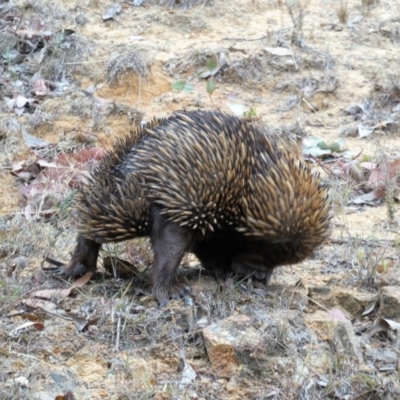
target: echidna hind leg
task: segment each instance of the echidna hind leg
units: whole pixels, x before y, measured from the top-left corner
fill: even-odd
[[[84,238],[81,234],[78,237],[76,246],[72,257],[69,263],[65,264],[58,263],[52,262],[57,266],[53,268],[49,268],[46,270],[50,270],[54,273],[65,277],[85,275],[83,274],[90,272],[94,273],[97,268],[97,261],[101,245],[92,240]]]
[[[262,266],[254,265],[246,265],[245,263],[241,262],[234,261],[232,264],[232,271],[242,278],[251,277],[257,280],[265,282],[265,284],[268,284],[272,276],[274,268],[270,268],[266,269]]]
[[[168,222],[165,217],[161,215],[159,208],[153,208],[152,213],[152,229],[151,238],[154,254],[154,260],[151,269],[151,273],[153,288],[153,294],[162,306],[166,304],[170,298],[184,297],[190,290],[182,286],[180,287],[175,284],[176,273],[183,256],[190,248],[192,244],[194,236],[194,232],[190,229],[181,227],[174,223]]]

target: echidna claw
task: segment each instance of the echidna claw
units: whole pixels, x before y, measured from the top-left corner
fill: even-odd
[[[44,261],[57,267],[59,267],[57,268],[52,267],[48,268],[42,268],[45,270],[55,270],[66,265],[66,264],[48,257],[46,257],[45,256]]]
[[[185,305],[191,305],[193,304],[193,300],[190,295],[191,295],[191,288],[188,286],[181,285],[177,285],[172,287],[169,297],[169,299],[173,299],[178,300],[182,299],[184,301]],[[160,308],[161,308],[165,307],[168,303],[168,299],[164,297],[160,300],[156,293],[153,292],[154,296],[159,299],[158,300]]]
[[[43,267],[42,269],[50,272],[56,275],[65,277],[67,278],[73,276],[80,276],[84,275],[88,271],[85,265],[80,262],[73,264],[75,265],[66,264],[48,257],[43,260],[55,266],[53,267],[46,267],[48,268]]]
[[[50,264],[54,266],[52,267],[42,267],[43,270],[46,271],[50,272],[56,275],[64,275],[66,268],[67,264],[61,262],[48,257],[45,257],[44,261],[49,263]]]

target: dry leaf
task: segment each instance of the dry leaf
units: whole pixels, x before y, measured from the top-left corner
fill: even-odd
[[[185,353],[184,349],[182,349],[179,364],[180,362],[180,367],[182,370],[182,376],[181,378],[180,385],[178,385],[182,388],[187,385],[194,381],[196,377],[196,373],[193,369],[187,362]]]
[[[56,396],[55,399],[56,400],[76,400],[76,398],[73,394],[72,391],[67,391],[65,394]]]
[[[394,261],[390,259],[383,259],[382,261],[381,259],[376,269],[376,271],[380,274],[387,272],[394,264]]]
[[[387,181],[394,177],[399,175],[400,171],[400,158],[389,162],[380,164],[374,169],[372,171],[369,178],[369,182],[375,187],[382,185],[386,185]]]
[[[376,306],[377,302],[375,301],[373,301],[373,303],[372,301],[364,311],[362,314],[362,316],[368,315],[369,314],[373,312]]]
[[[29,321],[13,329],[9,334],[9,336],[14,336],[20,331],[27,328],[34,327],[35,329],[42,330],[44,329],[44,325],[42,322],[36,321]]]
[[[38,299],[25,299],[21,301],[21,302],[31,308],[35,309],[39,308],[48,311],[54,311],[57,307],[57,305],[49,301]]]
[[[372,327],[365,332],[366,335],[371,337],[372,336],[377,333],[381,332],[385,332],[389,335],[387,336],[397,337],[398,341],[400,338],[400,323],[397,322],[392,320],[386,319],[380,317],[375,320],[375,321]]]
[[[292,56],[293,54],[291,50],[291,49],[286,48],[282,47],[264,47],[264,50],[270,54],[278,56]]]
[[[45,81],[44,79],[37,79],[34,84],[32,90],[35,94],[37,96],[42,97],[46,95],[49,91],[48,87],[46,86]]]
[[[31,135],[24,129],[22,129],[22,133],[25,140],[27,146],[31,148],[43,148],[51,146],[51,143],[44,140]]]
[[[32,293],[30,297],[38,297],[46,299],[52,299],[57,298],[57,304],[70,295],[71,291],[75,288],[79,288],[84,286],[90,279],[94,273],[87,273],[72,284],[70,288],[62,289],[54,289],[40,290]]]
[[[379,204],[379,200],[385,196],[380,196],[380,193],[373,191],[371,191],[371,192],[357,196],[349,201],[350,204],[367,204],[371,206],[376,206]]]

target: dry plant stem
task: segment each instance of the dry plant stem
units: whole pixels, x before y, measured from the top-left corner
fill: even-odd
[[[89,132],[81,129],[73,128],[65,131],[64,130],[64,134],[66,134],[72,132],[80,132],[86,134],[90,136],[93,136],[97,138],[98,136],[98,135],[92,132]]]
[[[322,163],[321,160],[320,160],[314,156],[310,156],[310,158],[314,160],[331,178],[336,177],[335,173],[334,175],[330,168],[327,167],[326,164]],[[339,177],[343,179],[343,177],[340,177],[339,175]]]
[[[120,341],[121,323],[121,317],[120,313],[117,313],[118,320],[117,321],[117,326],[116,339],[115,350],[118,351],[119,349]]]
[[[328,243],[332,244],[345,245],[350,243],[351,242],[361,242],[366,245],[377,245],[383,247],[387,245],[394,245],[398,242],[397,241],[393,239],[375,239],[371,240],[358,238],[354,237],[349,237],[345,239],[332,239],[328,240]]]
[[[340,23],[344,24],[347,22],[348,16],[348,5],[347,1],[344,1],[342,0],[336,10],[337,15]]]
[[[76,132],[83,133],[89,136],[96,138],[96,140],[100,140],[99,141],[104,148],[105,148],[105,144],[102,140],[102,139],[98,137],[98,134],[91,132],[75,128],[74,128],[64,131],[64,135],[65,134],[72,132]]]
[[[326,166],[327,163],[322,163],[321,160],[320,160],[314,156],[310,156],[310,158],[314,160],[331,178],[338,178],[343,180],[346,181],[346,178],[342,176],[333,174],[331,170],[331,169]],[[353,160],[356,160],[363,152],[363,150],[361,150],[354,158],[353,156]],[[333,160],[333,162],[340,160],[340,158]]]
[[[221,40],[226,41],[240,41],[238,42],[247,41],[258,41],[263,40],[269,37],[266,35],[265,35],[258,38],[251,39],[243,38],[224,38]]]

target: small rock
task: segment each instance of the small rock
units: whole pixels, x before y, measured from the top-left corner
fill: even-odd
[[[375,294],[367,293],[363,293],[353,289],[337,288],[335,291],[335,297],[337,301],[337,305],[341,306],[343,309],[353,316],[361,314],[365,309],[375,298]]]
[[[78,24],[83,26],[84,24],[85,26],[88,21],[87,18],[82,14],[78,15],[75,19],[75,22]]]
[[[188,331],[192,332],[196,326],[197,316],[197,308],[192,305],[182,305],[180,301],[170,301],[167,306],[163,311],[161,316],[166,322],[170,321],[177,325],[184,331]]]
[[[400,321],[400,290],[398,286],[387,286],[380,289],[380,305],[378,315],[384,318],[388,318],[396,320],[396,321]]]
[[[10,379],[9,378],[5,384],[6,387],[11,387],[15,385],[15,384],[21,387],[27,387],[29,386],[29,382],[27,378],[22,376],[19,377]]]
[[[334,343],[337,354],[345,354],[356,359],[361,363],[363,360],[363,355],[359,341],[355,335],[352,324],[349,320],[333,320],[330,318],[328,313],[319,311],[309,315],[305,315],[305,320],[321,339]]]
[[[339,287],[329,287],[309,287],[310,298],[315,301],[316,304],[322,305],[328,309],[334,307],[338,306],[353,316],[355,316],[363,312],[367,306],[369,304],[374,300],[375,294],[363,293],[356,290]]]
[[[318,305],[322,305],[327,308],[331,308],[335,306],[336,305],[334,299],[332,291],[333,291],[331,287],[327,286],[312,286],[310,287],[309,288],[309,296],[311,300],[311,304],[315,304]]]
[[[306,289],[301,287],[291,287],[274,285],[270,285],[267,289],[267,295],[277,295],[285,305],[285,308],[292,309],[303,310],[307,306],[309,301],[308,297],[308,293]]]
[[[102,19],[105,21],[111,19],[115,18],[114,17],[122,12],[122,8],[120,4],[113,4],[112,6],[108,7],[104,13],[103,12]]]
[[[22,256],[18,256],[20,257],[15,258],[13,264],[17,270],[25,269],[28,265],[28,261],[27,257]]]
[[[55,393],[51,393],[43,391],[42,391],[35,393],[35,398],[38,400],[54,400],[54,398],[58,395]]]
[[[308,358],[308,364],[312,366],[314,372],[316,372],[319,374],[326,374],[330,372],[333,366],[332,363],[332,356],[331,351],[329,345],[325,342],[320,342],[322,343],[315,344],[311,346]]]
[[[379,362],[383,364],[397,364],[399,361],[399,355],[394,351],[388,348],[380,349],[374,348],[370,346],[367,346],[365,353],[366,357],[371,358],[373,362]]]
[[[347,26],[349,27],[353,27],[357,24],[358,24],[363,20],[363,16],[361,15],[357,15],[355,16],[348,21]]]
[[[9,52],[17,43],[17,38],[13,33],[7,32],[0,32],[0,55],[2,55],[5,53]]]
[[[258,358],[264,351],[265,344],[259,332],[253,326],[247,316],[233,316],[213,324],[205,328],[203,331],[207,352],[213,369],[217,374],[224,376],[231,376],[239,369],[240,365],[244,365],[248,366]]]
[[[396,286],[400,287],[400,270],[399,268],[393,269],[394,270],[390,270],[383,273],[379,274],[376,275],[376,284],[378,288],[382,288],[386,286]]]

